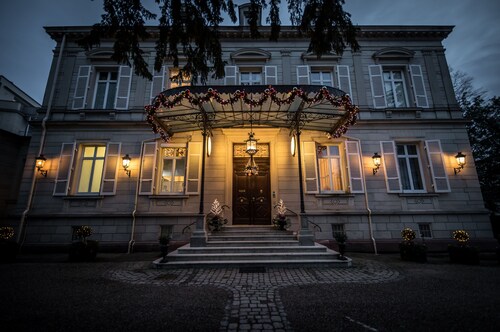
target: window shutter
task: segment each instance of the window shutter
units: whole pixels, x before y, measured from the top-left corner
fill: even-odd
[[[128,66],[120,66],[119,71],[119,75],[117,85],[117,91],[115,103],[115,108],[124,110],[128,109],[129,97],[131,83],[132,75],[132,68]]]
[[[75,142],[71,143],[63,143],[62,145],[57,174],[54,189],[53,196],[64,196],[68,195],[69,189],[69,185],[72,172],[73,168],[72,168],[75,150],[76,144]]]
[[[141,166],[140,182],[139,193],[141,195],[152,195],[154,188],[154,179],[156,167],[156,159],[157,153],[156,142],[148,142],[143,144],[143,148]]]
[[[310,77],[309,72],[310,74],[309,66],[305,65],[301,65],[303,66],[297,66],[296,70],[297,72],[297,85],[309,85],[310,83]]]
[[[442,152],[441,145],[439,140],[426,140],[425,143],[428,158],[430,165],[429,165],[433,181],[433,185],[435,192],[451,192],[448,178],[446,172]]]
[[[104,172],[102,180],[101,189],[101,195],[115,195],[116,191],[116,183],[118,164],[120,157],[121,143],[108,142],[106,152],[106,157],[104,165]]]
[[[150,99],[152,100],[157,96],[164,90],[166,85],[165,82],[167,71],[166,66],[163,66],[161,70],[159,72],[154,70],[153,77],[151,84],[151,88]]]
[[[399,170],[396,152],[396,147],[394,141],[384,141],[380,142],[382,154],[382,158],[384,166],[385,180],[386,180],[387,192],[392,193],[397,193],[402,192],[402,188],[400,179]]]
[[[385,108],[387,104],[386,99],[384,88],[382,65],[369,65],[369,71],[370,79],[373,102],[375,108]]]
[[[364,189],[362,169],[361,162],[360,150],[359,145],[357,141],[346,141],[347,164],[349,172],[349,184],[351,193],[364,193]]]
[[[79,69],[78,74],[72,106],[72,109],[76,110],[77,109],[82,109],[85,107],[89,81],[90,76],[91,72],[91,66],[85,65],[87,66],[80,66]]]
[[[236,66],[225,66],[225,71],[224,84],[227,85],[237,85],[239,84],[237,76],[238,70]]]
[[[351,96],[352,99],[352,92],[350,79],[350,75],[349,66],[345,65],[339,65],[337,66],[337,70],[338,88],[340,89],[350,96]]]
[[[199,194],[200,190],[201,180],[200,182],[201,170],[202,146],[202,142],[190,142],[188,146],[187,177],[186,190],[186,194]]]
[[[265,79],[265,84],[268,85],[274,85],[278,84],[277,75],[277,66],[266,66],[264,67]]]
[[[410,70],[413,88],[416,104],[417,107],[428,108],[429,106],[426,92],[424,82],[422,71],[420,65],[410,65]]]
[[[319,193],[318,182],[317,160],[316,151],[316,146],[315,142],[303,142],[303,149],[304,151],[302,155],[304,179],[304,183],[305,193]]]

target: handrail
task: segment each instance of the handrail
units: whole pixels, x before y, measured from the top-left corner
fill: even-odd
[[[192,225],[196,224],[196,221],[195,221],[190,224],[184,227],[181,233],[182,234],[184,234],[186,230],[192,226]]]
[[[313,225],[313,227],[318,228],[320,232],[322,232],[322,228],[319,225],[312,221],[306,216],[301,216],[299,217],[303,218],[309,223]],[[299,216],[299,214],[288,208],[286,208],[286,210],[296,215],[297,216]],[[277,206],[276,204],[275,208]]]

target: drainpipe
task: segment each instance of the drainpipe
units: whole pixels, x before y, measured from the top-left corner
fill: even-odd
[[[132,212],[132,217],[131,234],[130,239],[128,243],[128,248],[127,253],[130,254],[133,252],[133,247],[135,243],[134,237],[135,237],[136,216],[138,203],[138,198],[140,182],[140,176],[142,169],[142,162],[144,150],[144,144],[147,142],[154,141],[157,139],[155,138],[151,139],[143,140],[141,144],[141,150],[139,160],[139,165],[138,169],[135,194],[134,201],[134,208]]]
[[[357,141],[359,146],[361,159],[361,164],[363,183],[365,190],[365,205],[368,215],[368,223],[370,236],[373,246],[374,254],[378,256],[376,241],[373,234],[372,217],[372,212],[370,208],[369,207],[369,203],[366,183],[366,179],[364,169],[363,159],[362,156],[363,156],[360,139],[344,135],[344,137],[348,138],[348,139]]]
[[[42,132],[39,149],[38,156],[43,152],[47,130],[46,123],[50,117],[57,79],[64,49],[66,41],[66,34],[64,33],[61,43],[57,62],[52,83],[49,97],[48,101],[46,114],[42,121]],[[36,184],[36,180],[37,172],[33,166],[33,175],[30,189],[27,202],[26,208],[23,212],[21,218],[19,226],[19,231],[17,241],[21,248],[24,243],[26,222],[26,217],[31,208],[34,193]]]

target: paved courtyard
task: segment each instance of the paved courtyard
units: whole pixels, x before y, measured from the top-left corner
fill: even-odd
[[[500,266],[493,261],[483,261],[480,266],[451,265],[444,256],[431,257],[427,264],[401,262],[396,255],[353,254],[354,265],[350,268],[269,268],[265,270],[225,269],[190,269],[158,270],[150,268],[154,255],[150,253],[127,255],[101,254],[95,263],[69,263],[62,255],[21,257],[18,263],[0,265],[1,298],[0,325],[10,331],[246,331],[498,331],[500,327]]]

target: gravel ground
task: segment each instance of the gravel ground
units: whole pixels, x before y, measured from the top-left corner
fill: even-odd
[[[397,255],[370,256],[353,254],[354,267],[364,265],[368,256],[400,271],[401,277],[396,281],[372,284],[350,283],[322,284],[282,288],[279,292],[289,320],[295,331],[482,331],[500,331],[500,266],[493,261],[482,262],[480,266],[453,265],[448,263],[447,257],[431,257],[428,264],[402,262]]]
[[[179,285],[151,282],[151,276],[169,277],[169,273],[151,273],[150,264],[156,257],[151,253],[129,255],[121,254],[99,254],[97,261],[92,263],[69,263],[64,255],[41,255],[21,256],[14,264],[0,264],[0,331],[219,331],[225,315],[225,309],[233,295],[227,290],[213,286]],[[277,294],[285,311],[293,331],[500,331],[500,265],[493,261],[482,261],[480,266],[450,265],[446,256],[431,257],[426,264],[402,262],[397,255],[351,254],[355,265],[348,271],[365,270],[374,260],[386,269],[398,271],[399,277],[392,280],[372,283],[354,282],[335,282],[278,287]],[[110,271],[131,271],[135,278],[142,273],[149,276],[144,284],[121,282],[108,277]]]

